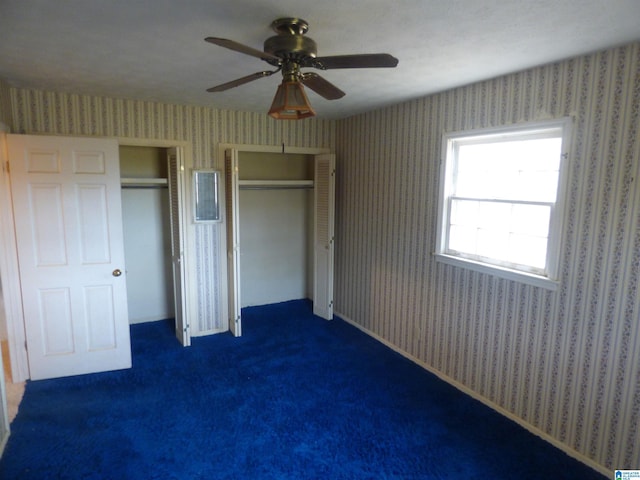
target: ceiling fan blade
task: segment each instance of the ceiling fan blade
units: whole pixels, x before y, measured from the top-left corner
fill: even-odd
[[[376,54],[361,54],[319,57],[314,60],[318,64],[318,68],[325,69],[356,68],[389,68],[396,67],[398,63],[398,59],[389,54],[382,53]]]
[[[256,57],[266,61],[272,62],[281,63],[281,59],[276,56],[253,48],[228,39],[213,37],[207,37],[204,41],[242,53]]]
[[[326,99],[331,100],[342,98],[346,93],[316,73],[311,72],[303,74],[301,80],[303,84]]]
[[[269,71],[257,72],[253,74],[243,77],[237,79],[223,84],[212,87],[207,89],[207,92],[219,92],[227,90],[250,82],[261,78],[269,76],[275,73],[280,70],[276,70],[274,71]]]

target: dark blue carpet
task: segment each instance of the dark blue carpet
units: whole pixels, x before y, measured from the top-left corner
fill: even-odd
[[[307,300],[243,309],[243,338],[233,338],[229,333],[193,339],[193,347],[180,348],[167,321],[132,326],[133,368],[128,370],[28,383],[19,413],[12,425],[12,434],[0,464],[0,479],[389,479],[599,479],[603,477],[340,320],[328,322],[312,315]]]

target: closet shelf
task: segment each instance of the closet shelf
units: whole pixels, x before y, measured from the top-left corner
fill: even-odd
[[[159,188],[167,186],[168,182],[166,178],[131,178],[127,177],[125,178],[121,178],[121,187],[123,188],[134,187]]]
[[[314,184],[313,180],[239,180],[238,183],[240,189],[290,189],[313,188]]]

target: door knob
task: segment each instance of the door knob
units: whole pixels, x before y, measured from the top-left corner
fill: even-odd
[[[121,276],[122,272],[120,269],[115,269],[112,273],[112,274],[114,277],[118,277]]]

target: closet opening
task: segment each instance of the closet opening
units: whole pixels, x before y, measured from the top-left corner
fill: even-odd
[[[314,159],[313,155],[252,152],[239,152],[239,219],[241,260],[240,265],[241,308],[300,299],[313,299],[313,229],[314,207],[313,185]]]
[[[324,149],[298,148],[279,149],[272,147],[249,145],[220,145],[225,161],[225,200],[227,244],[228,308],[229,330],[236,336],[242,336],[241,308],[293,300],[308,299],[312,301],[314,314],[328,320],[333,319],[333,294],[335,155]]]
[[[135,146],[119,145],[123,226],[129,323],[133,324],[163,320],[174,324],[175,318],[174,280],[172,266],[171,221],[170,198],[168,184],[168,148],[149,146]]]

